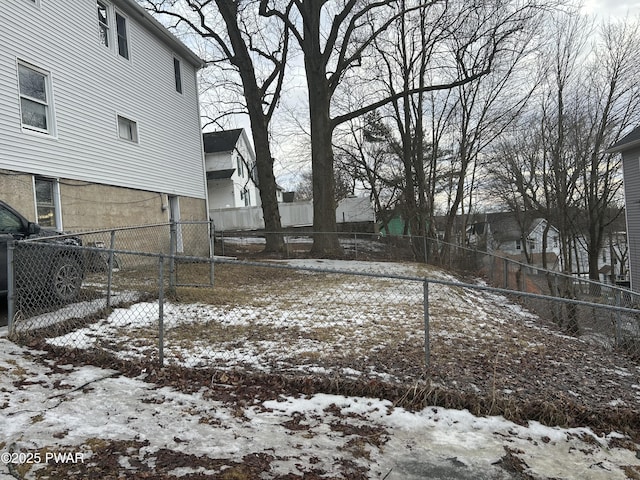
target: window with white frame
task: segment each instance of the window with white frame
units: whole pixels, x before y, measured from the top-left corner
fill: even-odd
[[[51,101],[51,80],[49,72],[19,61],[18,66],[19,93],[20,97],[21,121],[22,127],[26,129],[49,134],[53,134],[53,119]]]
[[[59,213],[59,188],[56,180],[51,178],[35,177],[35,192],[37,215],[37,222],[42,226],[61,229],[61,217]]]
[[[116,25],[117,40],[118,54],[124,58],[129,60],[129,45],[128,38],[127,25],[126,18],[122,15],[116,11],[115,15]]]
[[[110,50],[115,46],[118,55],[126,59],[130,59],[129,39],[129,35],[127,19],[124,15],[114,8],[112,4],[106,0],[96,0],[99,39],[100,43]]]
[[[107,4],[101,1],[97,1],[98,19],[99,31],[100,43],[109,48],[110,44],[110,16],[109,9]]]
[[[117,118],[118,124],[118,135],[121,139],[136,143],[138,143],[138,136],[137,123],[134,121],[118,114]]]

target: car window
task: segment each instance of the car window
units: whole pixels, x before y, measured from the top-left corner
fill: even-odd
[[[20,218],[13,213],[0,206],[0,233],[17,233],[22,232],[24,227]]]

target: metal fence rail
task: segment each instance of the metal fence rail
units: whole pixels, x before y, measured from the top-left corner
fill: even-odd
[[[412,236],[381,236],[377,234],[353,232],[327,234],[337,236],[344,258],[358,260],[417,261],[455,271],[463,275],[483,278],[492,286],[520,292],[536,293],[569,300],[573,299],[616,306],[640,306],[640,295],[628,289],[611,284],[604,284],[585,278],[520,262],[514,259],[455,244],[447,244],[441,241],[428,238]],[[264,232],[215,232],[215,249],[223,255],[235,255],[248,258],[265,248]],[[281,258],[292,259],[308,256],[316,233],[299,231],[283,233],[285,245]],[[557,322],[562,325],[565,321],[558,315]]]
[[[478,322],[478,311],[486,304],[487,326],[494,309],[496,317],[509,318],[516,324],[526,323],[534,311],[565,331],[589,341],[596,348],[619,349],[636,356],[640,353],[640,312],[632,305],[624,306],[619,295],[611,302],[593,301],[586,297],[565,298],[478,283],[465,283],[438,271],[415,265],[415,274],[394,273],[393,264],[353,263],[353,270],[268,262],[253,262],[217,257],[171,253],[174,241],[158,239],[158,252],[110,248],[132,245],[117,241],[125,232],[91,232],[82,236],[83,245],[58,240],[18,242],[9,249],[13,280],[10,284],[10,331],[15,339],[38,338],[58,347],[106,350],[123,358],[150,359],[193,367],[248,368],[269,371],[289,371],[312,370],[366,375],[374,369],[377,375],[403,381],[420,376],[438,353],[433,341],[452,329],[447,319],[465,319],[459,328],[466,328]],[[175,230],[165,225],[150,227],[155,239],[158,228],[170,237]],[[59,279],[72,296],[64,298],[53,284]],[[53,267],[71,271],[68,277],[56,279]],[[107,234],[109,247],[98,245]],[[208,285],[206,289],[189,289],[194,285]]]
[[[207,224],[163,225],[76,235],[66,242],[62,238],[14,243],[9,250],[9,332],[13,341],[83,353],[77,357],[100,362],[114,357],[126,361],[193,369],[213,369],[210,380],[226,386],[229,379],[295,377],[295,381],[329,383],[341,394],[388,392],[393,401],[424,394],[437,405],[444,394],[450,408],[470,408],[470,399],[474,399],[474,411],[523,419],[536,418],[552,424],[569,423],[589,411],[593,418],[611,418],[627,408],[628,418],[637,418],[637,375],[640,370],[640,313],[632,296],[625,300],[620,290],[604,285],[575,290],[572,298],[531,289],[537,280],[548,286],[550,272],[538,272],[497,259],[495,264],[466,262],[465,277],[455,277],[445,269],[415,262],[358,261],[334,263],[330,260],[250,261],[212,255],[211,232]],[[358,244],[358,255],[372,251],[369,238]],[[510,280],[519,277],[526,287],[516,291]],[[221,253],[221,245],[216,240],[215,251]]]
[[[7,314],[9,327],[32,328],[26,324],[60,325],[79,323],[113,307],[145,299],[157,299],[159,286],[158,266],[160,257],[166,257],[166,288],[171,290],[183,285],[213,285],[213,247],[209,222],[185,222],[178,224],[162,224],[87,232],[61,236],[37,238],[8,244],[8,275]],[[193,279],[192,268],[194,263],[204,265],[208,268],[206,275],[199,274]]]

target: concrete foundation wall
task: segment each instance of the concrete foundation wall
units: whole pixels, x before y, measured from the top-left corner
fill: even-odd
[[[34,190],[33,176],[31,175],[4,171],[0,169],[0,199],[11,205],[14,208],[31,221],[36,221],[36,214]]]
[[[62,216],[63,230],[73,232],[137,225],[144,225],[169,222],[170,216],[168,195],[164,193],[145,191],[72,180],[59,179],[60,199],[60,208]],[[15,208],[30,220],[36,221],[36,213],[33,176],[0,170],[0,198]],[[179,197],[181,221],[207,221],[206,200],[188,197]]]

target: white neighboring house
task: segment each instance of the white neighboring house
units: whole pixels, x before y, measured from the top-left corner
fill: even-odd
[[[622,285],[628,285],[630,279],[629,275],[627,235],[625,231],[615,231],[605,235],[603,246],[600,252],[598,263],[599,269],[599,281],[603,283],[616,283]],[[588,278],[589,274],[589,263],[587,247],[587,240],[585,236],[580,236],[575,239],[576,244],[571,254],[572,257],[573,273],[578,276]]]
[[[336,221],[338,225],[349,223],[375,223],[375,212],[371,200],[367,197],[361,197],[351,196],[339,201],[336,208]]]
[[[605,153],[618,153],[622,155],[625,199],[626,228],[628,247],[628,261],[630,273],[630,281],[631,289],[640,293],[640,126],[638,126],[609,148]]]
[[[31,219],[59,229],[76,230],[167,221],[170,217],[194,220],[207,220],[207,197],[196,75],[203,62],[133,0],[4,0],[0,17],[0,188],[2,198]]]
[[[529,263],[536,266],[543,266],[542,252],[544,233],[547,226],[547,220],[540,218],[518,220],[516,214],[509,212],[490,213],[483,216],[482,220],[477,221],[467,228],[467,233],[470,244],[485,248],[487,252],[506,255],[524,263]],[[558,229],[551,224],[547,233],[546,261],[548,269],[560,269],[560,246]]]
[[[208,185],[209,205],[211,209],[260,206],[261,202],[257,185],[256,165],[255,154],[244,129],[234,129],[203,134],[207,183]],[[282,201],[280,190],[278,201]]]

